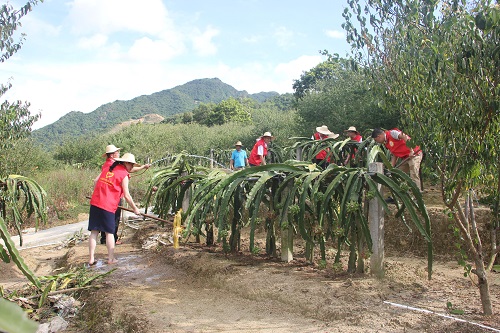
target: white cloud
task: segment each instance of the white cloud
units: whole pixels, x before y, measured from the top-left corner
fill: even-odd
[[[222,62],[209,66],[202,64],[173,64],[165,63],[160,67],[157,62],[129,63],[118,61],[112,61],[96,63],[64,64],[35,64],[17,67],[13,87],[6,98],[10,100],[28,100],[32,105],[32,114],[42,109],[42,118],[33,127],[39,128],[54,122],[69,111],[91,112],[103,104],[118,100],[129,100],[144,94],[149,94],[183,84],[194,79],[217,77],[239,90],[245,90],[252,94],[263,91],[292,92],[293,80],[299,78],[301,73],[310,69],[323,60],[320,56],[302,56],[288,62],[275,65],[268,63],[243,63],[233,68]]]
[[[80,35],[86,35],[99,32],[107,34],[122,31],[132,31],[146,33],[154,35],[160,33],[169,27],[168,13],[166,8],[161,0],[87,0],[74,0],[70,5],[70,11],[68,19],[72,27],[73,32]]]
[[[192,37],[193,48],[197,53],[198,55],[202,56],[215,55],[217,52],[217,48],[212,40],[215,36],[219,35],[219,30],[212,27],[208,26],[203,33],[196,30]]]
[[[173,44],[167,39],[169,38],[153,40],[147,37],[143,37],[143,38],[136,40],[133,45],[130,49],[128,53],[130,59],[137,61],[163,61],[168,60],[172,58],[177,55],[181,54],[184,50],[184,45],[173,40]]]
[[[40,38],[42,35],[44,38],[57,36],[60,34],[61,28],[60,26],[55,26],[43,21],[39,19],[34,15],[25,15],[22,20],[22,32],[27,34],[30,39],[36,38]]]
[[[251,36],[243,38],[243,42],[249,43],[253,44],[258,42],[263,38],[260,36],[252,35],[254,36]]]
[[[285,27],[281,26],[281,27],[276,28],[273,35],[277,42],[278,46],[282,47],[286,47],[292,45],[293,45],[293,41],[294,33],[290,30]]]
[[[341,39],[345,38],[344,32],[336,30],[328,30],[324,33],[329,37],[336,39]]]
[[[107,44],[108,38],[106,35],[100,34],[96,34],[90,37],[84,37],[79,39],[78,44],[77,44],[79,48],[84,49],[90,49],[90,50],[101,47]]]

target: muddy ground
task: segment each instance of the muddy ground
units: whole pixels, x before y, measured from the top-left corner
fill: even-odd
[[[112,268],[118,269],[99,283],[103,287],[77,296],[84,305],[78,316],[72,318],[67,332],[287,332],[489,332],[496,331],[478,325],[484,325],[500,331],[500,315],[483,316],[478,291],[470,278],[463,276],[463,269],[455,261],[438,255],[431,282],[427,278],[427,263],[425,258],[408,251],[402,254],[402,249],[420,247],[405,234],[389,245],[386,259],[386,276],[382,281],[366,275],[352,275],[345,273],[347,253],[343,256],[344,269],[332,268],[333,259],[329,260],[326,268],[320,269],[317,264],[307,264],[303,257],[303,250],[298,241],[295,247],[295,260],[287,264],[262,254],[249,255],[247,240],[243,238],[241,253],[233,255],[223,254],[220,245],[208,248],[194,243],[187,243],[175,251],[170,244],[155,246],[147,250],[142,248],[150,236],[167,232],[154,222],[141,222],[139,231],[124,228],[123,243],[117,247],[118,265],[106,265],[106,246],[98,245],[97,253],[98,264],[91,269],[97,272],[105,272]],[[39,275],[49,274],[57,268],[86,264],[88,252],[86,241],[68,249],[52,246],[29,249],[21,252],[29,265]],[[8,288],[20,287],[24,282],[20,273],[11,265],[0,263],[0,284]],[[495,313],[500,312],[500,274],[491,273],[489,277],[491,294]],[[451,302],[454,308],[465,311],[465,315],[450,315],[446,302]],[[257,246],[265,249],[264,236],[261,232]],[[460,321],[447,318],[442,315],[452,316]],[[332,249],[329,254],[332,259],[335,253]]]

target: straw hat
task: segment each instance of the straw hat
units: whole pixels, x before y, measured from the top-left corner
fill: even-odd
[[[261,137],[261,138],[266,137],[270,137],[272,141],[273,140],[274,140],[275,137],[270,134],[272,133],[268,132],[265,132]]]
[[[237,141],[235,145],[236,146],[242,146],[242,145],[241,141]]]
[[[359,133],[356,128],[357,127],[352,126],[350,127],[346,130],[343,131],[346,132],[354,132],[358,134],[359,134]]]
[[[112,145],[108,145],[107,147],[106,145],[105,153],[102,155],[105,156],[108,154],[113,153],[120,150],[122,148],[117,148],[116,146]]]
[[[126,162],[131,163],[135,166],[140,166],[140,164],[136,163],[134,155],[130,153],[126,153],[120,158],[116,158],[115,161],[122,162]]]
[[[328,129],[329,128],[325,125],[320,126],[322,127],[316,127],[316,131],[321,134],[325,135],[329,135],[333,133]]]
[[[328,138],[333,138],[334,139],[338,137],[339,135],[340,134],[336,134],[332,132],[328,135]]]

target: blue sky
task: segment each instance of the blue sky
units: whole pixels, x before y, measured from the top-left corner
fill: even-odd
[[[45,0],[23,18],[21,31],[27,35],[23,48],[13,57],[1,65],[0,82],[5,83],[10,79],[13,87],[4,97],[10,100],[30,101],[32,113],[40,111],[43,117],[33,127],[39,128],[51,123],[70,111],[90,112],[103,104],[117,100],[127,100],[177,86],[195,79],[216,77],[238,89],[254,93],[263,91],[292,92],[293,80],[325,59],[318,51],[324,49],[344,57],[349,50],[341,26],[343,19],[341,15],[346,3],[341,0],[282,1],[272,0],[64,0]],[[11,4],[17,8],[26,1],[10,0]]]

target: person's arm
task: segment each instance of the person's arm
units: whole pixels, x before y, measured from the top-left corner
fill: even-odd
[[[260,157],[261,161],[261,165],[266,165],[264,153],[264,147],[261,145],[259,145],[257,150],[257,155]]]
[[[123,196],[127,202],[133,210],[136,215],[140,215],[141,213],[139,209],[135,204],[129,192],[128,183],[129,185],[129,177],[125,177],[122,181]]]
[[[261,145],[260,144],[257,148],[257,154],[259,157],[261,161],[261,165],[266,165],[266,163],[264,153],[264,147]]]
[[[133,173],[144,169],[148,170],[151,165],[149,164],[145,164],[139,167],[133,167],[130,172]]]
[[[234,170],[234,161],[232,157],[230,160],[230,170]]]
[[[402,140],[406,143],[409,139],[410,141],[410,137],[404,133],[402,132],[401,131],[398,137],[398,139]]]
[[[248,158],[246,157],[244,158],[245,164],[248,168],[249,165]]]

